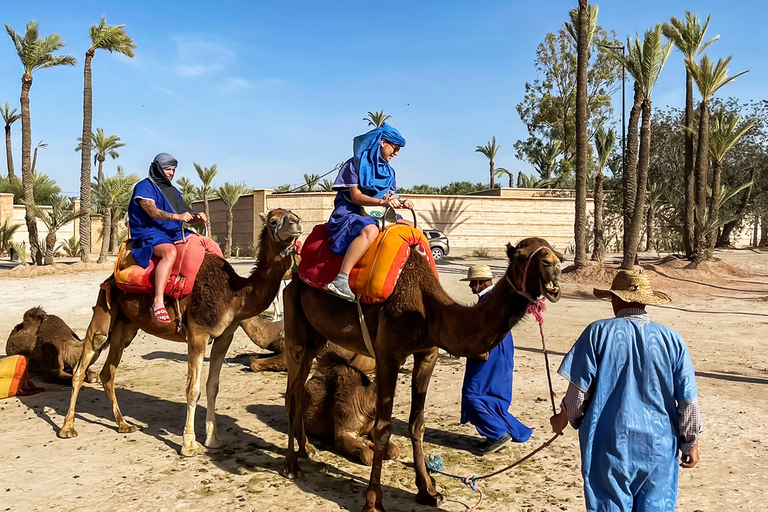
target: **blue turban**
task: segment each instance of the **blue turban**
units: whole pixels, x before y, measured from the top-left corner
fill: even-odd
[[[376,198],[382,198],[389,190],[394,189],[395,179],[395,173],[389,163],[380,154],[381,139],[385,140],[401,147],[405,147],[406,141],[395,128],[383,123],[382,125],[362,135],[355,137],[353,144],[353,164],[358,174],[360,191],[367,195]]]

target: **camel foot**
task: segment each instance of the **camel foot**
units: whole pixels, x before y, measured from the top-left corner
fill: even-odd
[[[123,422],[125,423],[120,424],[118,430],[119,433],[132,433],[138,430],[138,427],[127,422]]]
[[[59,437],[64,439],[77,437],[78,433],[77,432],[73,426],[63,426],[60,430],[58,434]]]
[[[435,491],[434,495],[425,490],[420,490],[416,496],[416,500],[419,504],[433,507],[437,507],[445,500],[442,494],[436,491]]]
[[[85,382],[92,383],[97,383],[98,381],[98,374],[94,372],[90,371],[86,372]]]
[[[293,480],[302,476],[302,471],[297,468],[290,469],[286,466],[280,473],[282,476],[290,480]]]
[[[184,445],[181,450],[181,455],[187,457],[191,457],[201,455],[205,453],[206,449],[201,444],[194,440],[192,443]]]
[[[299,449],[298,453],[298,457],[307,459],[312,460],[316,457],[317,451],[311,443],[307,442],[303,447]]]
[[[214,450],[224,447],[224,442],[217,436],[215,437],[207,438],[204,444],[207,449]]]
[[[373,450],[367,449],[364,450],[360,452],[360,459],[363,464],[370,467],[373,463],[374,458],[374,454]]]
[[[366,499],[366,503],[361,512],[385,512],[381,499],[380,494],[370,489],[365,492]],[[377,498],[377,493],[379,495]]]

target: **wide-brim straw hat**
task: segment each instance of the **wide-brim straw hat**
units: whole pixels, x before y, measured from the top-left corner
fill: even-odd
[[[469,268],[467,277],[460,280],[460,281],[485,280],[493,279],[493,275],[491,269],[488,265],[474,265]]]
[[[619,270],[609,290],[600,289],[594,288],[594,296],[603,299],[610,299],[613,294],[625,302],[633,302],[648,305],[659,305],[666,304],[671,302],[671,298],[662,292],[652,290],[649,276],[643,270]]]

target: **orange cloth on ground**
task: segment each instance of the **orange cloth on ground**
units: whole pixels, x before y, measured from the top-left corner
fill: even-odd
[[[0,398],[8,398],[16,395],[23,384],[29,379],[28,372],[28,361],[26,357],[21,355],[15,355],[0,359]]]
[[[185,241],[180,241],[174,244],[177,250],[177,256],[164,292],[166,296],[173,298],[181,298],[191,293],[197,273],[207,251],[223,258],[222,253],[218,245],[208,237],[199,236],[188,236]],[[121,247],[115,266],[114,274],[117,287],[128,293],[153,293],[154,285],[154,271],[158,258],[153,257],[146,269],[138,265],[126,246],[127,242]]]

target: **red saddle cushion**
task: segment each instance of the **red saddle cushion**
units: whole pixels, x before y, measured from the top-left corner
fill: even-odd
[[[191,293],[197,273],[207,252],[223,257],[220,247],[211,239],[204,236],[189,236],[183,241],[175,242],[177,256],[164,292],[166,296],[173,298],[181,298]],[[116,262],[114,274],[117,287],[128,293],[141,293],[152,294],[154,290],[154,271],[159,258],[153,256],[146,269],[137,264],[131,254],[126,241],[121,249]]]

